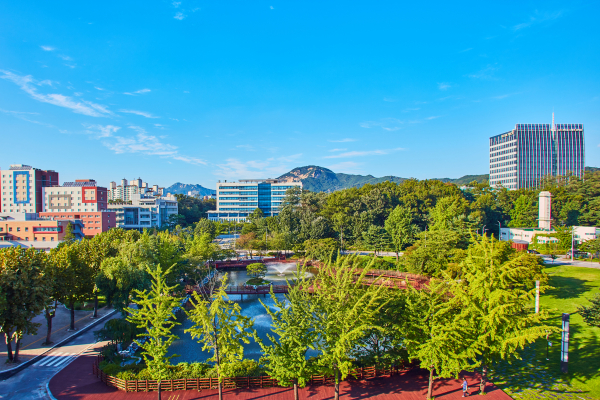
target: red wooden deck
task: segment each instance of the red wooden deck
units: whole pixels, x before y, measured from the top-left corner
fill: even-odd
[[[149,392],[127,393],[107,386],[98,380],[92,373],[92,365],[96,356],[91,354],[78,358],[51,379],[49,387],[55,398],[59,400],[97,400],[104,399],[113,400],[130,399],[141,400],[158,398],[156,392]],[[384,377],[374,378],[363,381],[344,382],[341,386],[341,399],[371,399],[386,400],[390,399],[423,400],[426,395],[428,372],[420,370],[413,370],[390,377]],[[293,399],[293,392],[291,388],[271,388],[269,389],[230,389],[224,391],[224,399],[240,399],[281,400]],[[456,400],[462,397],[461,382],[456,380],[441,380],[436,382],[434,389],[434,395],[437,399]],[[217,390],[201,391],[186,391],[163,392],[163,400],[189,400],[193,399],[214,400],[218,399]],[[300,399],[320,400],[333,398],[333,386],[316,386],[300,389]],[[486,400],[510,400],[511,397],[492,385],[488,385]],[[467,374],[471,393],[475,393],[478,381],[477,377],[471,374]]]

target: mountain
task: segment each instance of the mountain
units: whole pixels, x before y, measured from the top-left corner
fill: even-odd
[[[408,179],[394,176],[375,177],[371,175],[357,175],[340,173],[336,173],[326,168],[312,165],[296,168],[278,178],[278,179],[286,181],[298,180],[302,181],[304,188],[314,192],[331,191],[339,190],[352,187],[360,187],[366,184],[374,184],[386,181],[400,183]],[[488,175],[467,175],[457,179],[444,178],[439,180],[460,185],[468,183],[474,180],[481,181],[487,180]]]
[[[466,175],[462,177],[455,179],[446,178],[442,178],[436,179],[445,182],[456,184],[457,186],[466,185],[474,181],[481,183],[488,180],[489,178],[489,174],[482,174],[478,175]]]
[[[600,171],[600,168],[596,167],[587,166],[586,168],[585,166],[585,171],[594,172]]]
[[[164,190],[165,193],[180,194],[188,194],[188,192],[196,192],[200,196],[204,196],[214,194],[217,192],[215,190],[209,189],[197,184],[185,184],[177,182]]]

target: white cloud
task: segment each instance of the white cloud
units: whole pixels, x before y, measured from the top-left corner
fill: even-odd
[[[351,161],[344,161],[346,162],[342,162],[335,164],[327,166],[325,167],[327,168],[337,173],[337,172],[353,174],[358,174],[362,172],[362,170],[358,168],[363,163],[359,163]]]
[[[38,93],[34,85],[38,85],[40,83],[35,81],[31,75],[24,76],[20,76],[8,71],[0,70],[0,78],[10,80],[18,86],[35,100],[46,103],[69,109],[76,113],[96,117],[108,116],[113,114],[105,106],[84,100],[80,101],[75,100],[68,96],[60,94],[44,94]]]
[[[96,89],[100,91],[105,91],[105,89],[103,88],[97,87],[93,87]]]
[[[473,48],[467,48],[463,50],[458,53],[463,53],[473,50]]]
[[[426,120],[432,120],[442,117],[440,116],[429,116],[431,117],[427,117]]]
[[[44,126],[51,128],[56,128],[55,126],[47,123],[34,120],[29,117],[32,115],[39,115],[39,113],[33,112],[12,111],[10,110],[0,109],[0,112],[9,115],[28,122]]]
[[[369,129],[375,127],[379,127],[387,131],[395,131],[401,129],[399,125],[404,123],[404,122],[395,118],[385,118],[378,121],[366,121],[359,124],[361,127]]]
[[[248,144],[243,144],[245,145],[237,145],[236,148],[240,148],[245,149],[249,151],[254,151],[254,147],[253,146]]]
[[[476,79],[491,79],[495,78],[493,76],[494,72],[498,69],[495,65],[488,65],[488,66],[484,68],[477,72],[470,74],[467,75],[468,77]]]
[[[64,55],[59,55],[58,57],[65,61],[71,61],[72,59],[71,57]]]
[[[559,18],[563,15],[562,11],[540,13],[536,11],[535,15],[531,16],[528,20],[522,23],[513,26],[512,29],[514,31],[518,31],[522,29],[530,27],[541,23],[555,20]]]
[[[343,138],[345,139],[335,140],[328,140],[329,142],[336,143],[341,143],[352,142],[356,141],[356,139],[348,138]]]
[[[291,163],[296,163],[299,158],[301,158],[302,154],[296,154],[292,155],[275,158],[270,158],[263,160],[240,161],[239,159],[231,158],[227,159],[225,163],[216,165],[219,169],[214,174],[229,179],[238,179],[244,177],[252,179],[269,178],[275,178],[291,170],[295,166]]]
[[[172,4],[175,8],[178,8],[181,4],[181,2],[173,1]]]
[[[162,142],[158,137],[148,134],[144,128],[137,126],[129,126],[128,128],[136,132],[133,136],[119,135],[116,134],[121,128],[117,126],[109,125],[87,125],[86,133],[91,135],[96,139],[101,140],[103,145],[111,150],[116,154],[134,154],[153,155],[184,162],[195,165],[203,165],[207,164],[204,160],[194,157],[180,154],[177,146]]]
[[[351,151],[329,156],[323,157],[327,159],[336,158],[358,157],[369,156],[376,156],[387,155],[393,152],[404,150],[403,148],[396,148],[392,149],[383,149],[379,150],[361,151]]]
[[[270,9],[273,10],[275,8],[272,6],[270,6]]]
[[[122,113],[126,113],[133,114],[143,116],[147,118],[151,118],[153,119],[160,118],[159,116],[155,116],[150,113],[142,111],[134,110],[122,109],[118,111]]]
[[[439,83],[438,84],[438,88],[441,90],[446,90],[450,88],[452,86],[448,83],[443,82]]]
[[[123,94],[128,95],[135,95],[133,96],[140,94],[145,94],[151,92],[151,90],[146,88],[131,92],[126,92]]]
[[[348,149],[346,148],[337,148],[329,150],[329,152],[336,152],[345,151]]]
[[[496,96],[493,96],[492,99],[499,100],[501,100],[510,97],[514,95],[520,94],[522,92],[516,92],[514,93],[509,93]]]
[[[181,12],[177,12],[174,16],[175,19],[179,20],[183,20],[186,16],[185,14]]]
[[[111,125],[101,126],[103,125],[83,125],[87,128],[86,133],[93,135],[97,139],[111,137],[118,131],[121,129],[120,127]]]
[[[407,108],[401,111],[403,112],[407,112],[416,111],[420,110],[420,108]]]
[[[47,51],[54,51],[55,49],[54,47],[48,46],[40,46],[42,50]]]

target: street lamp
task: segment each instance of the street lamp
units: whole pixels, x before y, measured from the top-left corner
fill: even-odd
[[[498,221],[499,229],[499,233],[498,240],[501,240],[501,223],[502,222]]]

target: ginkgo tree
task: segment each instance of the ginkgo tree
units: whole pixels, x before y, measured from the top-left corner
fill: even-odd
[[[161,400],[161,381],[167,377],[171,358],[177,357],[177,355],[167,356],[170,345],[178,338],[172,331],[175,326],[181,324],[175,320],[174,310],[180,303],[181,299],[173,296],[173,291],[178,286],[168,286],[167,280],[173,266],[165,270],[159,264],[154,267],[148,267],[147,270],[152,279],[151,289],[142,291],[134,290],[136,308],[130,307],[126,310],[129,314],[126,319],[140,328],[145,328],[145,332],[138,336],[147,339],[143,341],[136,340],[137,344],[144,350],[142,354],[149,373],[152,378],[158,381],[158,399]]]
[[[269,374],[283,384],[292,384],[294,389],[294,399],[299,400],[298,387],[304,387],[309,381],[314,369],[314,359],[307,357],[308,350],[315,349],[317,335],[313,327],[313,321],[314,308],[311,302],[311,295],[306,289],[311,285],[303,268],[299,268],[295,276],[295,285],[291,286],[287,295],[281,300],[274,294],[272,287],[270,295],[274,305],[274,310],[259,299],[271,319],[271,330],[275,335],[266,334],[271,344],[267,344],[255,334],[255,338],[263,350],[263,357],[260,361],[264,362]]]
[[[186,313],[193,325],[184,331],[190,333],[192,338],[203,344],[203,351],[209,350],[214,354],[208,361],[215,362],[217,371],[219,400],[222,400],[222,385],[223,379],[234,365],[243,359],[243,343],[250,344],[250,339],[253,335],[251,319],[241,314],[241,308],[239,304],[233,301],[229,300],[225,291],[227,284],[227,273],[222,278],[220,287],[207,299],[203,298],[199,293],[195,291],[190,301],[192,309]]]

